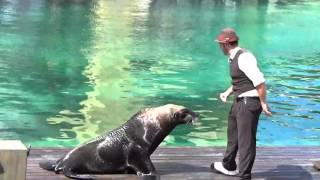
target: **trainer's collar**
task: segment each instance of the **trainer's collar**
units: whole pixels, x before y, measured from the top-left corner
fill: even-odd
[[[236,47],[232,49],[229,51],[229,61],[233,60],[233,59],[238,51],[242,48],[239,47]]]

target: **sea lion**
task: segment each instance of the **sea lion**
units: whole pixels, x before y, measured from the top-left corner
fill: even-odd
[[[39,163],[41,168],[59,173],[61,172],[66,176],[70,178],[81,179],[90,179],[90,174],[94,174],[135,173],[139,176],[152,176],[157,174],[154,166],[151,161],[150,156],[167,135],[179,124],[194,123],[199,115],[199,114],[182,106],[172,104],[168,104],[163,106],[152,108],[148,108],[140,111],[134,115],[125,123],[118,128],[111,131],[71,150],[66,156],[56,161],[44,161]]]

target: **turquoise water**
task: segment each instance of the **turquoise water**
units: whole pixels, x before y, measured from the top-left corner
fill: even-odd
[[[274,114],[272,117],[261,116],[258,132],[258,145],[274,146],[320,145],[320,5],[319,1],[265,1],[219,1],[197,0],[172,1],[122,0],[99,0],[95,1],[75,0],[71,1],[53,0],[30,0],[26,1],[12,0],[0,0],[0,7],[0,134],[0,139],[21,139],[24,143],[39,147],[74,146],[118,126],[143,107],[157,106],[169,103],[183,105],[201,113],[201,119],[196,126],[180,126],[166,138],[162,145],[175,146],[207,146],[226,145],[226,134],[227,116],[232,100],[225,104],[218,101],[218,94],[226,89],[230,83],[227,60],[213,40],[221,28],[228,26],[234,27],[240,36],[240,45],[250,50],[257,56],[259,64],[267,79],[269,103]]]

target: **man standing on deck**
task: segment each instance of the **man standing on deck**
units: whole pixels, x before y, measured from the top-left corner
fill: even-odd
[[[246,50],[238,47],[238,42],[239,38],[236,33],[232,28],[224,28],[217,37],[215,41],[219,43],[221,49],[225,55],[229,57],[230,73],[232,80],[232,85],[224,92],[220,94],[220,98],[224,103],[231,94],[235,95],[233,103],[229,115],[228,119],[227,138],[228,136],[227,148],[222,162],[215,162],[211,164],[211,169],[212,169],[226,175],[233,176],[237,175],[242,179],[251,179],[251,170],[255,159],[256,151],[256,136],[258,121],[260,115],[262,111],[267,115],[271,116],[272,114],[269,109],[266,100],[266,91],[265,80],[257,65],[256,59],[254,55]],[[237,171],[237,165],[235,159],[239,149],[239,170]]]

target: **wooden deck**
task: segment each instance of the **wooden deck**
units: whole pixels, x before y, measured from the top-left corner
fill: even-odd
[[[320,147],[259,147],[257,150],[257,155],[253,170],[252,179],[267,180],[290,180],[294,179],[299,180],[316,180],[320,179],[320,172],[313,169],[312,161],[316,160],[320,160]],[[209,167],[212,161],[221,161],[223,155],[224,147],[195,148],[169,148],[159,147],[152,156],[152,160],[162,180],[217,180],[227,180],[238,179],[233,177],[228,177],[212,172]],[[43,170],[38,167],[38,162],[43,158],[61,157],[71,149],[32,149],[28,158],[27,177],[28,180],[43,180],[66,179],[63,175],[57,175],[54,173]],[[101,179],[120,179],[129,180],[140,179],[135,175],[104,175],[102,176],[97,176]]]

